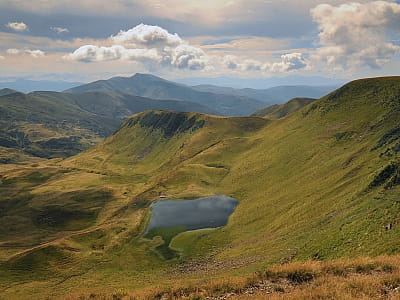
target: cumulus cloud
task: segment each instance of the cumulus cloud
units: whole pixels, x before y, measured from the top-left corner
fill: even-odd
[[[29,55],[35,58],[37,58],[45,56],[45,52],[44,52],[41,50],[22,49],[20,49],[11,48],[6,51],[8,55],[16,56]]]
[[[110,37],[115,43],[125,45],[141,45],[146,46],[151,48],[155,47],[159,47],[168,46],[172,47],[184,44],[184,41],[176,33],[174,34],[169,33],[168,31],[158,26],[154,26],[143,24],[141,24],[127,31],[120,31],[116,36]]]
[[[315,58],[323,61],[331,65],[335,65],[344,68],[352,68],[366,65],[372,68],[378,68],[389,61],[395,54],[400,52],[400,47],[389,41],[388,35],[389,31],[399,32],[400,26],[400,4],[392,3],[384,1],[376,1],[363,4],[359,3],[355,3],[343,4],[339,6],[334,6],[327,4],[321,4],[312,9],[311,12],[313,19],[318,25],[320,31],[319,36],[321,47],[317,49]]]
[[[270,70],[273,72],[288,72],[307,68],[310,65],[304,57],[302,53],[299,53],[295,52],[297,53],[292,53],[286,54],[281,56],[281,62],[274,63],[270,66]]]
[[[18,55],[20,54],[20,50],[18,49],[10,48],[12,49],[9,49],[6,51],[8,55]]]
[[[15,31],[19,31],[20,32],[28,30],[28,26],[25,23],[21,22],[10,22],[6,24],[6,28],[7,27]]]
[[[235,56],[231,55],[227,55],[223,58],[223,62],[228,69],[232,69],[233,70],[238,68],[239,67],[238,58]]]
[[[109,38],[108,42],[114,44],[111,46],[105,46],[85,45],[80,47],[70,54],[63,57],[66,59],[87,62],[96,62],[116,60],[137,61],[144,63],[157,64],[164,66],[170,66],[182,69],[190,69],[197,70],[204,69],[208,62],[208,58],[202,49],[193,46],[178,36],[178,34],[172,34],[160,27],[141,24],[127,31],[121,31],[116,35]]]
[[[86,62],[96,62],[118,60],[144,60],[161,61],[161,58],[155,50],[141,49],[127,49],[122,46],[118,45],[113,46],[109,47],[101,47],[93,45],[86,45],[79,48],[72,53],[67,58],[74,60]]]
[[[35,58],[37,58],[45,56],[45,52],[44,52],[41,50],[25,50],[25,54],[26,53]]]
[[[58,27],[50,27],[50,31],[51,30],[57,33],[58,34],[67,33],[70,31],[66,28]]]
[[[309,67],[309,63],[304,57],[302,53],[289,53],[281,56],[281,61],[273,63],[264,63],[257,60],[249,59],[245,59],[241,60],[237,57],[232,55],[228,55],[224,57],[223,62],[227,68],[232,70],[247,71],[261,71],[279,73],[289,72],[307,68]]]
[[[206,56],[202,49],[198,48],[186,44],[182,44],[172,49],[172,53],[171,60],[167,59],[167,63],[169,63],[174,66],[181,69],[188,69],[197,70],[204,69],[206,66],[208,61]]]
[[[251,59],[240,59],[236,56],[232,55],[227,55],[223,58],[223,62],[225,66],[229,69],[233,70],[246,71],[256,71],[265,70],[267,65],[259,61]]]

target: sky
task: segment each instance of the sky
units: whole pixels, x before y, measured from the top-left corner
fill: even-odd
[[[354,1],[328,0],[324,1],[256,0],[99,0],[0,0],[0,79],[17,78],[76,81],[85,82],[117,76],[128,76],[137,72],[154,74],[167,78],[210,78],[223,76],[248,79],[273,78],[292,76],[314,78],[318,77],[351,79],[376,76],[399,75],[400,65],[400,1]]]

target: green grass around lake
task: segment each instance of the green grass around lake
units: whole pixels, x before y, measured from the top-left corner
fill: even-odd
[[[153,239],[155,237],[161,237],[162,241],[162,244],[155,247],[155,250],[159,252],[161,254],[163,258],[168,260],[179,257],[179,254],[171,248],[170,247],[170,243],[173,238],[180,233],[185,231],[187,229],[183,226],[174,226],[176,227],[159,228],[155,228],[149,231],[144,237],[149,239]]]

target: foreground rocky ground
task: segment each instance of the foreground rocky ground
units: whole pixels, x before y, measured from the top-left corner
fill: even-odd
[[[130,292],[122,288],[108,294],[70,295],[63,300],[88,299],[160,299],[164,300],[187,299],[205,299],[209,300],[240,299],[400,299],[400,256],[382,256],[377,258],[364,258],[329,261],[324,262],[318,261],[311,261],[300,263],[293,263],[274,266],[264,271],[257,272],[250,277],[241,277],[212,281],[205,283],[189,283],[171,282],[170,286],[157,287],[141,291]]]

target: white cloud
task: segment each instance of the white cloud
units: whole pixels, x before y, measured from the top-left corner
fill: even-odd
[[[208,63],[208,59],[202,49],[191,46],[183,43],[173,49],[171,53],[172,53],[171,60],[168,59],[167,62],[176,67],[183,69],[188,69],[197,70],[204,69]],[[168,54],[166,57],[169,58]]]
[[[227,68],[232,70],[247,71],[256,71],[265,70],[266,66],[267,65],[257,60],[249,59],[240,59],[236,56],[232,55],[226,55],[223,59],[223,63]]]
[[[154,49],[146,50],[148,49],[127,49],[123,46],[117,45],[109,47],[100,47],[93,45],[86,45],[81,47],[76,50],[71,54],[66,57],[68,59],[86,62],[96,62],[118,60],[145,60],[160,61],[162,59]]]
[[[85,45],[80,47],[70,54],[64,56],[64,59],[87,62],[96,62],[116,60],[133,61],[138,61],[147,64],[158,64],[162,66],[170,66],[182,69],[203,69],[207,66],[208,58],[202,49],[194,47],[179,37],[176,33],[172,34],[158,26],[152,26],[141,24],[127,31],[120,31],[117,35],[110,37],[109,42],[113,44],[112,46],[105,46]]]
[[[246,71],[260,71],[277,73],[281,73],[294,71],[302,69],[308,69],[310,64],[304,57],[302,53],[289,53],[287,54],[281,55],[281,61],[273,63],[264,63],[257,60],[251,59],[243,59],[241,60],[237,57],[232,55],[228,55],[224,57],[223,62],[225,66],[229,69],[233,70]]]
[[[58,34],[67,33],[70,31],[66,28],[58,27],[50,27],[50,29]]]
[[[307,68],[309,66],[309,62],[307,62],[302,53],[290,53],[281,56],[281,62],[275,63],[272,64],[269,69],[273,72],[288,72]]]
[[[6,51],[8,55],[16,56],[29,55],[35,58],[37,58],[45,56],[45,52],[44,52],[41,50],[22,49],[20,49],[11,48]]]
[[[12,48],[10,49],[9,49],[6,51],[8,55],[20,55],[20,50],[18,49]]]
[[[5,57],[0,55],[0,60],[4,60],[5,58]]]
[[[28,30],[28,26],[25,23],[21,22],[10,22],[8,23],[7,23],[6,27],[7,27],[13,30],[21,32],[24,31]]]
[[[226,67],[233,70],[238,68],[239,67],[238,58],[235,56],[231,55],[227,55],[223,58],[223,62]]]
[[[168,31],[158,26],[154,26],[143,24],[141,24],[127,31],[121,31],[115,36],[111,38],[115,43],[122,45],[141,45],[146,46],[151,48],[154,47],[171,46],[169,47],[177,46],[184,43],[184,42],[176,33],[174,34],[169,33]]]
[[[32,57],[37,58],[45,56],[45,52],[44,52],[40,50],[25,50],[27,54],[31,55]]]
[[[379,68],[393,58],[393,56],[400,52],[400,47],[389,41],[388,35],[389,31],[400,32],[400,4],[385,2],[387,1],[376,1],[364,4],[356,3],[343,4],[339,6],[334,6],[327,4],[320,4],[310,11],[313,19],[318,25],[320,31],[319,36],[321,47],[317,49],[315,59],[320,60],[334,66],[339,66],[343,68],[354,68],[360,66],[368,66],[372,68]]]

